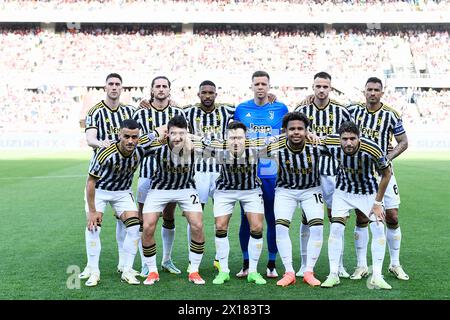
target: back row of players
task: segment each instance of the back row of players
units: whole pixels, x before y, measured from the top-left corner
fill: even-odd
[[[296,107],[295,112],[289,114],[287,107],[269,95],[270,79],[266,72],[258,71],[251,76],[254,98],[237,106],[216,104],[216,85],[210,81],[201,82],[199,89],[200,103],[182,108],[173,107],[170,98],[170,81],[165,77],[157,77],[152,81],[150,102],[144,101],[139,109],[121,104],[122,78],[117,74],[109,74],[106,80],[106,98],[89,111],[86,120],[87,143],[96,150],[90,166],[86,190],[88,226],[86,232],[87,266],[79,277],[87,279],[86,286],[95,286],[99,282],[100,224],[106,203],[110,202],[117,216],[116,236],[119,250],[119,269],[123,281],[139,285],[138,272],[132,269],[137,243],[141,238],[142,276],[147,277],[143,284],[154,284],[159,278],[156,261],[155,227],[162,211],[162,228],[163,250],[162,269],[177,274],[182,272],[173,264],[171,253],[175,235],[174,213],[177,202],[189,223],[189,280],[197,285],[205,283],[197,271],[205,248],[201,209],[210,197],[214,197],[216,259],[215,265],[220,271],[212,283],[221,284],[229,280],[228,257],[228,224],[236,201],[240,201],[243,212],[239,234],[244,261],[243,268],[237,275],[259,284],[267,283],[256,270],[262,247],[263,214],[266,218],[269,255],[266,276],[276,278],[275,259],[278,250],[286,271],[276,285],[287,286],[296,282],[292,261],[292,248],[289,236],[289,226],[297,206],[302,207],[303,219],[300,230],[301,267],[297,275],[311,286],[331,287],[339,284],[339,277],[362,278],[370,273],[367,263],[368,224],[373,234],[372,251],[373,266],[372,287],[391,289],[380,274],[387,240],[391,259],[389,269],[398,279],[409,280],[399,261],[401,235],[398,219],[399,196],[395,177],[391,173],[390,161],[407,149],[407,138],[398,113],[380,101],[383,94],[382,81],[376,78],[369,78],[365,86],[366,103],[345,107],[329,99],[331,76],[323,71],[314,75],[314,95]],[[343,266],[343,239],[345,222],[351,208],[356,211],[355,244],[358,265],[351,277]],[[331,224],[329,242],[330,274],[322,284],[315,278],[313,269],[322,247],[323,229],[323,199],[326,203]],[[141,160],[138,188],[138,211],[131,192],[131,179]],[[314,147],[309,140],[322,137],[320,148]],[[283,128],[284,132],[277,141],[266,138],[280,134]],[[201,144],[196,137],[187,135],[188,131],[203,138]],[[397,141],[396,148],[391,147],[392,134]],[[378,220],[386,220],[387,232]],[[145,134],[138,142],[139,133]],[[383,200],[386,211],[381,207]]]

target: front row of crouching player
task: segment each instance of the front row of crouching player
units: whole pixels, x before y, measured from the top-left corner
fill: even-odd
[[[109,203],[128,229],[124,243],[125,266],[120,279],[129,284],[140,284],[132,268],[139,238],[139,221],[131,190],[133,175],[144,157],[150,156],[155,158],[157,165],[143,210],[143,226],[142,243],[145,263],[150,271],[143,284],[152,285],[159,280],[156,258],[155,228],[162,211],[168,203],[178,203],[190,226],[189,274],[187,279],[197,285],[206,284],[199,271],[205,244],[201,206],[194,182],[195,160],[199,157],[214,157],[220,165],[220,175],[216,182],[216,190],[214,194],[215,239],[216,257],[219,261],[219,272],[212,283],[220,285],[230,280],[228,261],[230,252],[228,236],[228,226],[236,201],[240,202],[250,225],[248,282],[267,284],[265,280],[257,270],[258,261],[262,252],[264,209],[260,182],[257,176],[257,165],[260,158],[276,159],[279,166],[275,198],[276,242],[286,272],[276,285],[285,287],[296,283],[292,259],[292,245],[288,230],[295,210],[300,205],[310,229],[303,281],[311,286],[332,287],[340,283],[338,272],[340,256],[343,249],[342,238],[347,218],[351,209],[359,209],[371,220],[373,273],[369,283],[372,288],[391,289],[382,276],[381,271],[385,252],[384,213],[382,202],[391,174],[390,163],[376,144],[360,136],[359,129],[355,123],[348,121],[341,125],[337,134],[320,139],[308,132],[309,119],[302,113],[292,112],[285,115],[283,119],[284,134],[270,139],[246,139],[246,125],[236,121],[228,125],[227,139],[223,141],[216,140],[208,141],[188,133],[186,120],[181,116],[174,116],[165,127],[161,127],[150,133],[139,137],[139,125],[133,120],[124,120],[121,125],[119,141],[109,146],[98,150],[91,161],[86,189],[86,208],[87,220],[86,237],[87,265],[80,278],[87,279],[86,286],[96,286],[100,280],[99,262],[100,252],[100,227],[105,207]],[[335,191],[333,195],[331,224],[328,246],[330,274],[322,284],[314,275],[314,268],[322,248],[324,211],[319,172],[319,157],[333,157],[339,164]]]

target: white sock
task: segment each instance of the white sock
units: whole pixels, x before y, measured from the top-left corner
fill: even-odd
[[[138,247],[140,255],[141,261],[141,270],[144,267],[145,263],[144,261],[145,259],[143,251],[142,242],[142,232],[139,232],[139,238]]]
[[[386,235],[390,256],[390,265],[393,266],[400,266],[400,262],[399,257],[400,253],[401,237],[402,237],[400,227],[399,227],[395,229],[386,228]]]
[[[190,273],[197,272],[198,272],[201,261],[203,256],[204,248],[205,243],[199,243],[192,240],[191,239],[189,255],[190,267]]]
[[[276,224],[276,242],[279,254],[285,268],[285,272],[294,272],[292,260],[292,245],[291,240],[289,234],[289,229],[286,225]]]
[[[134,260],[138,249],[139,235],[139,225],[134,225],[127,228],[126,229],[126,235],[123,246],[124,256],[124,272],[126,271],[130,271],[133,267]]]
[[[375,222],[370,223],[370,227],[372,234],[371,250],[372,254],[373,276],[377,277],[381,276],[384,257],[385,253],[386,239],[384,230],[384,226],[380,221],[378,224]]]
[[[190,229],[190,225],[191,224],[187,223],[187,240],[188,248],[188,252],[190,252],[191,235]]]
[[[149,270],[149,272],[159,272],[157,271],[156,260],[156,255],[154,255],[150,257],[144,257],[144,261],[146,264]]]
[[[145,264],[147,265],[149,272],[154,272],[158,273],[156,262],[156,244],[154,244],[147,248],[143,247],[144,257],[143,259]]]
[[[345,236],[346,235],[342,234],[342,248],[339,260],[339,269],[344,269],[344,264],[343,262],[344,258],[345,240]]]
[[[305,268],[307,264],[307,254],[308,242],[310,235],[310,230],[309,226],[302,223],[300,223],[300,244],[301,264],[301,268]]]
[[[126,234],[126,229],[125,225],[120,219],[116,219],[116,239],[118,247],[118,251],[119,259],[118,265],[119,267],[123,267],[124,263],[124,259],[123,254],[124,254],[123,245]]]
[[[357,267],[367,267],[367,248],[369,240],[369,231],[367,226],[365,227],[361,227],[355,226],[354,232],[355,238],[355,246],[357,261]]]
[[[228,262],[230,248],[228,236],[220,238],[216,236],[215,239],[216,255],[216,259],[219,260],[220,268],[222,272],[230,272]]]
[[[163,257],[162,261],[164,262],[171,259],[171,255],[173,247],[175,236],[175,227],[171,229],[163,227],[161,229],[161,234],[163,246]]]
[[[257,239],[252,236],[252,234],[250,234],[249,245],[248,243],[249,263],[249,273],[253,272],[257,272],[257,267],[260,256],[262,252],[263,242],[262,234],[261,237]]]
[[[216,251],[214,259],[215,261],[219,261],[217,250]],[[214,227],[214,233],[216,233],[216,229],[214,224],[213,229]],[[205,205],[206,207],[206,204]]]
[[[342,240],[345,228],[345,226],[339,223],[331,223],[329,236],[328,243],[328,252],[330,267],[330,274],[338,274],[340,257],[343,245]]]
[[[307,256],[307,263],[305,271],[313,272],[316,263],[319,257],[321,250],[323,242],[323,225],[310,226],[310,235],[307,248],[308,255]]]
[[[101,249],[101,243],[100,239],[101,227],[97,227],[97,231],[89,231],[86,227],[85,232],[86,249],[87,257],[87,266],[91,268],[91,270],[95,271],[99,271],[99,261]]]

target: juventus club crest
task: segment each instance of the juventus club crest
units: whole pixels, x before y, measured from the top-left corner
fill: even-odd
[[[274,118],[274,111],[269,111],[269,119],[273,120]]]

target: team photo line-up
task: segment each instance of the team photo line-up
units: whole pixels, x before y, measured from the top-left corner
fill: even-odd
[[[87,264],[79,278],[86,279],[85,286],[96,286],[100,281],[101,224],[106,205],[110,204],[117,219],[116,233],[119,255],[117,269],[123,282],[133,285],[142,283],[137,277],[144,278],[143,285],[154,285],[159,279],[155,233],[158,220],[162,217],[162,251],[161,270],[176,274],[182,274],[171,259],[175,233],[174,213],[177,203],[187,221],[189,253],[188,280],[197,285],[206,284],[199,272],[205,246],[203,210],[210,197],[213,201],[213,212],[215,220],[215,265],[217,274],[211,283],[218,285],[230,281],[228,227],[236,202],[240,202],[241,214],[239,237],[243,260],[242,269],[235,275],[251,283],[266,284],[266,279],[256,270],[263,246],[263,226],[266,219],[268,256],[266,278],[279,278],[276,285],[283,287],[295,284],[298,276],[308,285],[330,288],[340,284],[340,278],[360,279],[368,277],[367,286],[372,289],[392,289],[381,274],[387,243],[390,260],[388,270],[399,280],[409,280],[400,263],[401,231],[398,218],[400,199],[392,163],[409,145],[399,112],[382,102],[383,86],[381,79],[370,77],[365,84],[365,102],[344,106],[329,98],[332,88],[330,75],[324,71],[314,75],[312,87],[314,94],[307,97],[291,111],[270,92],[270,75],[263,71],[255,71],[250,79],[254,98],[236,105],[216,103],[216,85],[207,79],[199,85],[199,102],[180,108],[170,97],[170,80],[163,75],[152,79],[150,100],[142,100],[138,108],[121,103],[122,79],[116,72],[106,76],[106,97],[90,109],[86,117],[86,141],[93,150],[85,191],[85,206],[87,225],[85,232]],[[345,226],[352,208],[356,213],[355,240],[357,266],[350,276],[343,264]],[[329,274],[323,282],[315,277],[314,268],[323,244],[324,204],[327,208],[330,227],[328,242]],[[301,266],[296,274],[293,267],[292,243],[288,230],[297,207],[303,212],[300,230],[295,233],[300,244]],[[133,175],[139,167],[139,175],[136,202],[132,190]],[[372,263],[370,269],[366,260],[370,229],[372,236],[371,247]],[[285,270],[283,276],[279,277],[275,263],[278,252]],[[134,270],[133,264],[138,250],[141,257],[141,272]],[[393,147],[392,136],[398,143]]]

